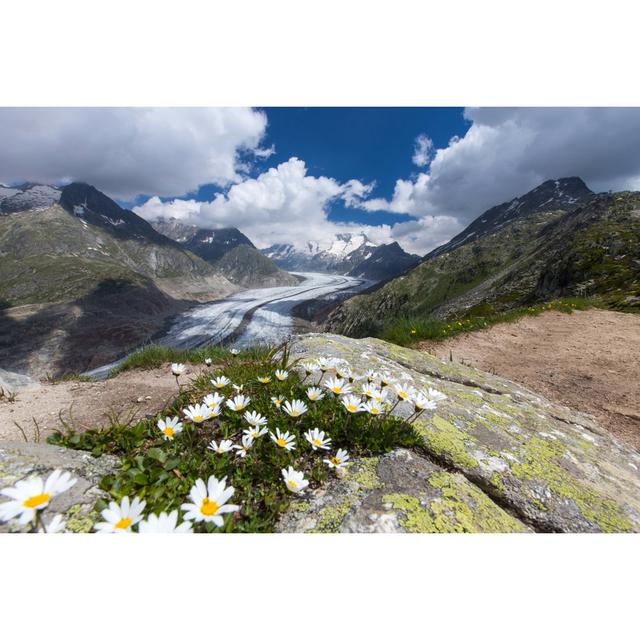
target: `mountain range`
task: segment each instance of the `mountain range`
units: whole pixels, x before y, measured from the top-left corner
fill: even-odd
[[[329,330],[354,336],[375,335],[397,317],[455,319],[486,315],[564,296],[593,295],[612,308],[640,308],[640,192],[628,192],[594,194],[577,176],[545,182],[526,194],[485,211],[460,234],[424,257],[413,269],[342,303],[331,311],[326,323]]]
[[[247,237],[236,228],[208,229],[182,223],[173,218],[169,219],[160,218],[150,223],[157,231],[178,242],[185,248],[209,263],[234,284],[249,288],[287,286],[295,286],[301,279],[281,269],[271,260],[260,252]]]
[[[396,276],[420,261],[419,256],[407,253],[396,243],[385,245],[376,245],[363,233],[353,234],[352,233],[338,234],[328,247],[324,248],[317,242],[308,242],[303,248],[299,249],[290,244],[276,244],[262,250],[263,254],[272,260],[279,266],[290,271],[310,271],[343,274],[374,281],[382,280]]]

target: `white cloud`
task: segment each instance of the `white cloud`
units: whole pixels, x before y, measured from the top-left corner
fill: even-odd
[[[608,108],[475,108],[466,110],[465,115],[473,124],[463,138],[453,137],[446,148],[437,150],[427,170],[410,179],[398,179],[391,199],[377,198],[362,202],[361,208],[371,211],[381,210],[414,215],[421,220],[444,217],[459,220],[459,226],[466,224],[488,208],[526,192],[547,179],[579,175],[593,191],[613,189],[635,189],[640,185],[640,109]],[[425,238],[424,250],[431,248],[431,239]],[[394,235],[399,234],[404,226],[396,225]]]
[[[412,160],[415,165],[421,167],[427,166],[431,158],[433,147],[433,142],[429,137],[424,134],[419,134],[415,141],[414,152]]]
[[[221,186],[240,181],[243,167],[236,161],[239,150],[250,150],[256,157],[265,158],[275,152],[274,148],[264,149],[259,146],[266,129],[266,116],[261,112],[247,108],[0,108],[0,182],[30,181],[53,183],[75,180],[87,182],[115,197],[130,199],[142,193],[166,196],[189,192],[206,183],[213,183]]]
[[[258,247],[265,247],[275,243],[291,243],[301,247],[308,239],[328,244],[336,233],[347,232],[361,232],[364,226],[357,224],[338,224],[327,220],[327,211],[331,202],[341,197],[345,202],[355,202],[369,193],[373,187],[352,179],[342,184],[332,178],[309,176],[303,160],[293,157],[287,161],[267,170],[255,178],[247,179],[230,187],[226,193],[217,194],[211,202],[198,203],[192,200],[175,200],[165,203],[154,197],[142,205],[134,208],[136,213],[147,219],[154,219],[160,216],[177,218],[199,226],[216,228],[232,226],[239,227]],[[389,237],[389,228],[373,228],[377,237]]]

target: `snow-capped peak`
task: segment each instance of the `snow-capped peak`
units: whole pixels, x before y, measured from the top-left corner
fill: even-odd
[[[352,234],[347,233],[343,234],[338,234],[333,242],[327,251],[328,254],[344,259],[353,252],[364,246],[369,246],[373,247],[377,246],[369,240],[365,234]]]

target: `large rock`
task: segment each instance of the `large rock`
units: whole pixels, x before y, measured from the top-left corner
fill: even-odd
[[[448,472],[419,454],[402,448],[380,457],[360,459],[351,464],[349,473],[343,478],[336,479],[314,492],[309,498],[294,502],[279,524],[277,530],[289,532],[442,532],[523,532],[529,530],[524,524],[506,512],[461,474]]]
[[[90,532],[95,521],[92,514],[95,502],[100,497],[106,497],[105,493],[99,489],[98,485],[103,476],[114,472],[118,465],[118,458],[106,454],[96,458],[86,452],[73,450],[46,444],[30,443],[1,443],[0,448],[0,488],[10,487],[18,481],[33,475],[39,475],[45,479],[56,467],[69,472],[78,480],[69,490],[53,498],[45,513],[47,521],[57,514],[62,514],[69,532]],[[21,531],[15,521],[0,524],[0,532]],[[7,499],[0,496],[0,501]]]
[[[459,364],[445,363],[430,355],[369,338],[360,340],[327,334],[301,336],[292,344],[292,357],[304,360],[321,356],[345,358],[355,370],[386,369],[397,378],[420,388],[435,387],[447,395],[434,412],[426,412],[414,424],[422,439],[423,452],[433,463],[418,454],[398,451],[366,464],[373,465],[361,490],[358,462],[348,478],[332,482],[297,505],[281,522],[281,530],[328,529],[346,531],[411,530],[443,530],[512,531],[525,525],[537,531],[579,532],[640,531],[640,455],[613,438],[590,417],[558,405],[510,381]],[[409,410],[401,403],[394,413],[406,417]],[[345,493],[357,498],[345,501]],[[490,508],[491,516],[485,518],[486,508]]]

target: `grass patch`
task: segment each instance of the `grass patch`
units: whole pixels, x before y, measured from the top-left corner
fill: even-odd
[[[378,335],[382,339],[403,346],[425,340],[442,340],[461,333],[479,330],[499,323],[512,322],[526,316],[536,316],[547,311],[553,310],[568,313],[601,305],[595,298],[564,298],[549,302],[541,303],[496,313],[490,305],[486,304],[478,305],[468,310],[463,314],[447,320],[440,320],[432,317],[410,316],[401,317],[393,320],[386,324]]]
[[[278,447],[267,433],[257,439],[243,459],[233,451],[218,455],[207,448],[211,440],[229,439],[240,445],[243,430],[249,428],[241,413],[235,413],[225,408],[221,416],[197,426],[183,420],[184,430],[172,440],[164,440],[156,424],[159,417],[183,416],[182,409],[201,400],[205,395],[214,392],[209,375],[203,375],[182,389],[174,405],[160,415],[131,426],[115,424],[101,431],[56,433],[48,439],[49,443],[90,451],[96,456],[107,453],[119,456],[122,463],[117,473],[103,477],[100,487],[118,502],[125,496],[137,496],[147,501],[146,513],[176,510],[187,501],[190,490],[197,478],[224,477],[236,490],[230,502],[242,506],[239,512],[225,516],[223,528],[203,523],[194,526],[198,532],[263,532],[272,531],[281,514],[297,498],[287,490],[280,471],[291,466],[304,473],[311,490],[316,488],[332,474],[322,459],[335,454],[338,448],[346,449],[351,457],[378,455],[398,447],[418,447],[422,443],[411,425],[395,417],[348,413],[330,393],[315,404],[307,400],[306,386],[293,370],[285,381],[276,380],[275,369],[287,367],[287,354],[276,364],[270,353],[246,352],[226,361],[214,375],[226,375],[233,383],[244,385],[243,392],[252,398],[247,410],[257,411],[267,418],[269,431],[288,431],[296,436],[296,447],[292,452]],[[270,397],[282,395],[287,399],[304,399],[310,408],[301,418],[293,418],[274,406]],[[304,436],[305,431],[317,427],[332,439],[330,451],[314,451]],[[265,385],[257,381],[257,376],[271,376],[271,382]],[[228,398],[236,393],[229,385],[221,391]],[[97,512],[106,507],[101,499],[96,505]]]
[[[96,382],[89,376],[84,375],[77,373],[66,373],[59,376],[55,376],[47,375],[46,378],[47,383],[52,384],[58,384],[58,383],[74,381],[81,382]]]
[[[133,369],[145,369],[156,368],[167,363],[179,362],[193,364],[203,364],[206,358],[210,358],[213,364],[220,364],[228,361],[231,357],[230,351],[226,348],[215,346],[207,346],[190,350],[178,349],[156,344],[150,344],[127,356],[117,367],[111,371],[109,377],[113,377],[122,372]],[[255,359],[266,355],[269,351],[268,347],[255,346],[241,351],[237,357],[241,359]]]

